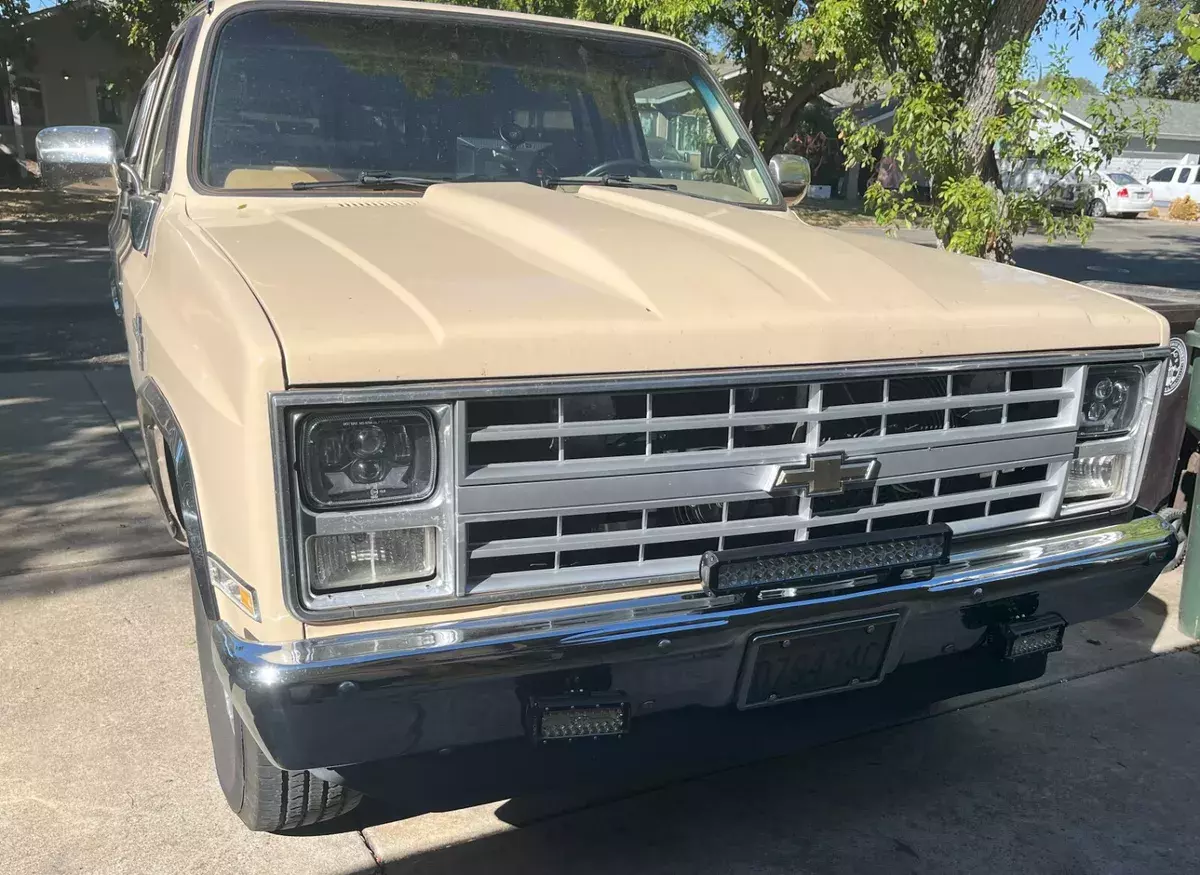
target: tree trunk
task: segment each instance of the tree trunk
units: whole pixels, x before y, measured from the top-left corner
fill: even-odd
[[[957,46],[945,37],[939,49],[938,67],[953,92],[960,89],[963,105],[970,122],[962,143],[964,172],[977,175],[994,189],[994,197],[1004,198],[999,168],[994,153],[994,144],[988,130],[988,122],[1002,111],[1007,96],[998,92],[1000,54],[1010,42],[1027,40],[1047,7],[1047,0],[993,0],[981,30],[975,35],[963,33]],[[1003,232],[989,236],[982,257],[1006,263],[1012,262],[1013,244],[1011,233]],[[961,46],[972,42],[977,44],[971,64],[962,65],[965,54]],[[956,229],[952,221],[946,229],[941,242],[946,244]]]
[[[999,78],[998,62],[1001,51],[1009,42],[1027,40],[1047,6],[1047,0],[996,0],[986,21],[972,76],[967,77],[963,96],[964,106],[971,121],[964,143],[965,156],[971,172],[984,174],[992,146],[986,130],[987,122],[1000,112],[1004,96],[997,93]]]
[[[761,140],[767,120],[765,96],[764,92],[768,61],[766,48],[756,39],[750,38],[747,43],[744,60],[745,74],[745,84],[739,106],[739,113],[754,137]]]

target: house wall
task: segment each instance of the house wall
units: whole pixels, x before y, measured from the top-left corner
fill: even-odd
[[[68,9],[32,17],[26,27],[26,33],[32,40],[34,58],[28,69],[17,69],[18,76],[36,81],[41,90],[46,125],[104,124],[116,129],[123,139],[135,95],[121,95],[116,102],[119,122],[101,121],[97,87],[108,78],[116,78],[125,70],[138,64],[138,58],[123,47],[99,35],[84,39],[80,35],[75,17]],[[0,113],[0,147],[15,155],[17,133],[6,106]],[[27,157],[33,158],[34,138],[41,125],[22,124],[21,133]],[[0,81],[5,93],[3,100],[7,103],[8,81]]]
[[[1127,173],[1138,179],[1146,179],[1165,166],[1182,163],[1195,163],[1200,152],[1200,138],[1192,139],[1180,139],[1162,138],[1157,141],[1155,149],[1151,150],[1146,142],[1140,139],[1131,140],[1122,154],[1116,157],[1109,165],[1109,169]]]
[[[1194,163],[1200,150],[1200,139],[1159,138],[1152,150],[1144,139],[1134,138],[1129,141],[1125,150],[1099,169],[1127,173],[1138,179],[1145,179],[1165,166],[1181,163]],[[1058,177],[1033,164],[1009,165],[1002,164],[1002,171],[1006,187],[1012,190],[1041,189],[1058,181]],[[1077,146],[1085,146],[1089,133],[1066,118],[1055,121],[1046,120],[1041,123],[1044,130],[1052,134],[1066,133]]]
[[[1044,168],[1032,162],[1014,163],[1005,161],[1001,157],[1000,166],[1003,184],[1007,190],[1029,190],[1040,191],[1060,181],[1060,174],[1051,173]],[[1056,137],[1066,135],[1077,149],[1086,145],[1089,133],[1064,117],[1059,119],[1044,119],[1038,124],[1045,134]]]

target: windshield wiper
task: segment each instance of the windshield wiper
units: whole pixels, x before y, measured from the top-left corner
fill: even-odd
[[[630,176],[605,174],[597,177],[552,177],[541,181],[542,186],[550,188],[567,185],[601,185],[626,188],[641,189],[678,191],[678,186],[671,183],[658,183],[634,181]]]
[[[291,187],[296,191],[326,188],[368,188],[380,190],[398,188],[423,190],[442,180],[393,175],[386,172],[371,173],[363,172],[355,179],[294,182]]]

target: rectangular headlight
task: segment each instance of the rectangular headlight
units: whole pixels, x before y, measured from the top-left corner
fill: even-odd
[[[1143,405],[1142,384],[1145,376],[1139,366],[1117,365],[1089,367],[1080,409],[1079,433],[1081,437],[1092,438],[1127,434],[1133,426]]]
[[[303,488],[308,503],[317,508],[370,506],[423,500],[431,494],[435,485],[436,453],[432,419],[426,411],[418,409],[378,410],[333,414],[313,414],[304,419],[301,427],[299,455]]]
[[[1105,498],[1120,494],[1123,490],[1125,474],[1127,468],[1128,456],[1123,454],[1082,455],[1070,461],[1068,469],[1065,496],[1067,500],[1079,500],[1087,498]]]
[[[313,536],[308,539],[307,546],[312,589],[317,592],[362,587],[386,583],[401,583],[432,578],[436,571],[437,536],[433,526],[406,529]]]

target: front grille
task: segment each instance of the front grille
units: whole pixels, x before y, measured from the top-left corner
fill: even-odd
[[[1055,513],[1073,445],[1081,367],[1050,368],[984,369],[821,382],[776,381],[625,391],[611,384],[602,390],[457,402],[459,578],[464,595],[520,588],[601,587],[695,576],[702,552],[946,521],[959,534],[1048,518]],[[876,481],[833,496],[780,496],[769,493],[779,464],[801,464],[809,455],[834,452],[880,462]]]

